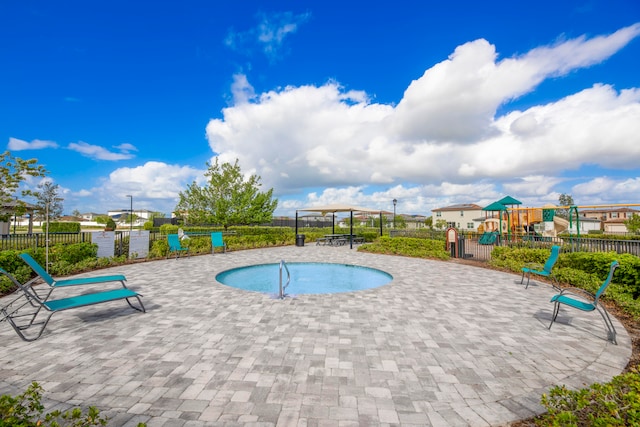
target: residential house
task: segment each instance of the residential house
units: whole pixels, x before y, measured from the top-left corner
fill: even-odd
[[[134,208],[133,213],[136,217],[136,218],[132,225],[136,226],[140,226],[145,222],[149,220],[154,212],[149,210],[143,209],[135,210]],[[118,223],[122,223],[122,219],[127,223],[126,219],[130,211],[127,209],[123,209],[119,210],[112,210],[108,211],[107,215],[112,218]]]
[[[92,212],[88,212],[86,213],[82,213],[80,214],[80,218],[85,221],[95,221],[98,217],[107,215],[105,214],[101,214]]]
[[[476,204],[458,204],[432,210],[433,218],[433,225],[435,226],[439,220],[443,220],[447,222],[447,227],[454,227],[461,231],[477,231],[477,227],[481,223],[476,220],[483,214],[482,207]]]
[[[601,229],[606,233],[626,233],[628,232],[625,221],[631,218],[633,214],[640,215],[640,211],[638,210],[626,207],[619,207],[615,208],[591,209],[580,210],[579,213],[582,217],[597,219],[601,222]]]

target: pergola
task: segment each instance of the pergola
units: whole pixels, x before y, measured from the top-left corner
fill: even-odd
[[[29,213],[28,234],[32,234],[33,224],[33,214],[37,207],[36,206],[26,202],[15,200],[4,202],[0,207],[0,215],[4,215],[9,214],[15,215],[18,209],[23,209],[25,213]],[[8,231],[10,221],[5,223]],[[0,234],[5,234],[1,230]],[[2,229],[0,226],[0,230]]]
[[[342,212],[350,212],[350,248],[353,248],[353,212],[366,213],[377,213],[380,217],[380,235],[382,236],[383,232],[382,227],[382,210],[377,209],[373,209],[350,205],[336,204],[320,206],[298,209],[296,210],[295,227],[296,237],[298,234],[298,211],[309,212],[320,212],[323,216],[329,213],[333,213],[332,224],[332,233],[335,233],[335,213]]]

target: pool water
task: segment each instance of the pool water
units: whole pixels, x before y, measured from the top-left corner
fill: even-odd
[[[349,292],[374,288],[389,283],[393,278],[390,274],[377,269],[366,267],[345,264],[327,263],[286,263],[291,276],[291,281],[285,292],[289,294],[320,294]],[[279,264],[264,264],[235,268],[221,272],[216,276],[216,280],[225,285],[246,290],[274,294],[279,294],[280,266]],[[283,285],[286,284],[287,276],[286,271],[283,267],[282,275]]]

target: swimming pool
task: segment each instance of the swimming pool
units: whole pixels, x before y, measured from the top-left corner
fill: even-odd
[[[374,288],[389,283],[394,277],[379,269],[353,265],[332,263],[316,263],[302,262],[286,264],[291,276],[291,281],[285,293],[290,294],[320,294],[349,292]],[[274,294],[279,293],[280,263],[276,264],[261,264],[236,268],[224,271],[216,275],[216,280],[225,285],[246,290]],[[283,286],[286,282],[286,271],[283,270]]]

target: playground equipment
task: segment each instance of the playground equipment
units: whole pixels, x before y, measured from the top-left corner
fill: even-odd
[[[491,204],[482,210],[494,212],[493,216],[486,218],[483,224],[483,231],[505,233],[510,237],[511,233],[518,234],[536,233],[544,237],[556,237],[560,234],[568,231],[580,237],[580,220],[579,209],[609,209],[619,207],[636,207],[640,204],[583,205],[560,206],[548,205],[541,207],[508,207],[498,201]],[[558,209],[566,210],[568,214],[568,219],[560,217],[555,214]]]

